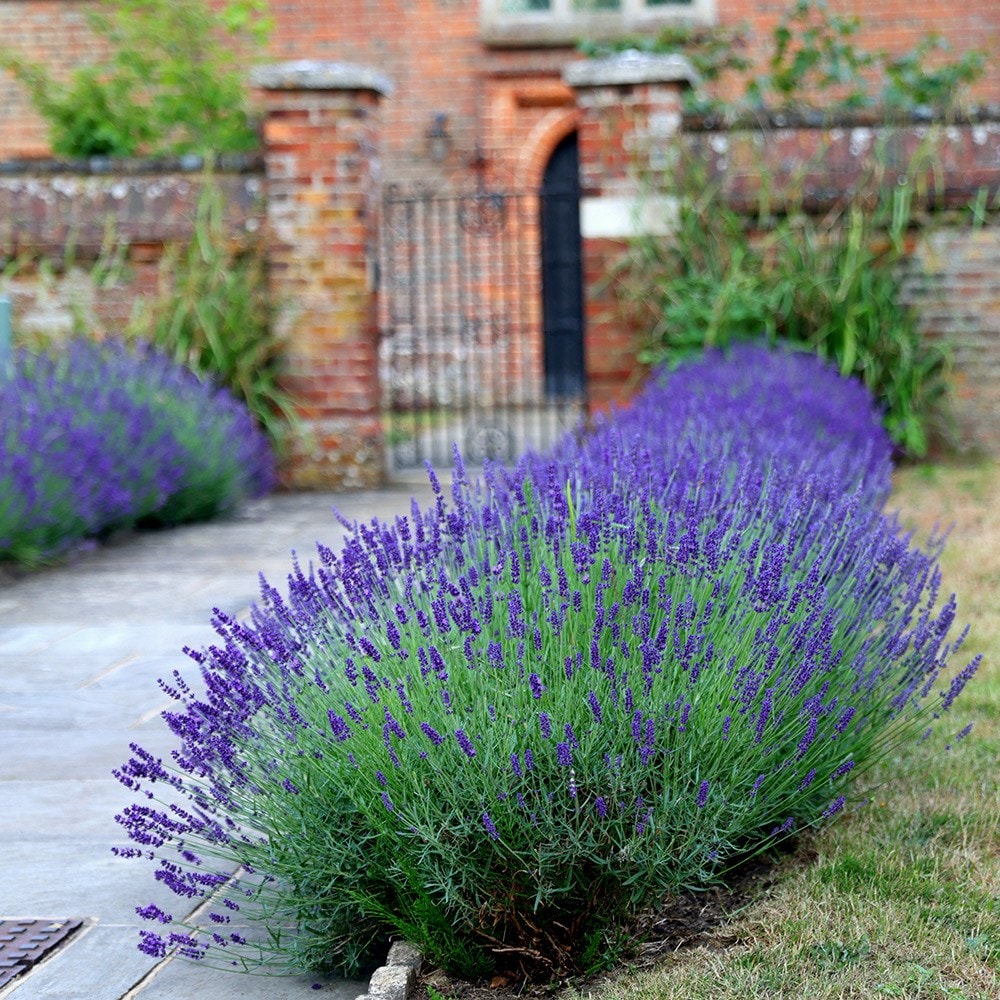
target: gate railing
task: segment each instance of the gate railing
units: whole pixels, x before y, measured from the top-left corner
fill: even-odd
[[[469,194],[443,195],[419,192],[408,194],[389,188],[383,202],[380,256],[380,367],[389,472],[421,467],[426,462],[449,467],[455,443],[470,466],[489,458],[508,462],[529,448],[543,449],[578,423],[583,411],[582,392],[554,399],[545,394],[546,363],[543,332],[539,221],[540,195],[478,190]]]

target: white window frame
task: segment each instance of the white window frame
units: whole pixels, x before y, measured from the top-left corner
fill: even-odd
[[[512,13],[503,11],[503,0],[480,0],[482,37],[488,45],[511,47],[529,47],[574,44],[584,37],[595,40],[613,38],[660,28],[678,23],[710,25],[717,22],[717,0],[694,0],[690,2],[651,6],[644,0],[620,0],[620,9],[610,11],[578,11],[573,8],[573,0],[550,0],[549,10]]]

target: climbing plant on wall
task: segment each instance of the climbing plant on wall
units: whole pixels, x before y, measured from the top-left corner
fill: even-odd
[[[107,0],[87,16],[90,25],[107,53],[96,62],[77,68],[66,81],[54,79],[48,68],[9,49],[0,49],[0,62],[26,88],[33,104],[48,123],[53,152],[66,156],[122,156],[243,151],[256,147],[258,140],[252,116],[246,79],[246,62],[263,43],[271,27],[265,0],[233,0],[220,7],[201,0]]]

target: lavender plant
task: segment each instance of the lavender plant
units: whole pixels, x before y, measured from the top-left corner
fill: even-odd
[[[5,415],[0,434],[0,558],[31,563],[54,557],[79,540],[139,522],[174,522],[209,516],[269,487],[273,473],[266,443],[247,415],[232,400],[153,351],[132,351],[117,343],[97,344],[79,339],[54,355],[18,351],[10,378],[0,381],[0,410]]]
[[[155,861],[155,878],[179,896],[177,917],[155,904],[138,909],[155,927],[143,932],[140,948],[241,967],[272,963],[353,971],[369,948],[389,934],[405,934],[452,971],[473,975],[511,962],[529,973],[563,974],[595,960],[640,908],[660,905],[670,892],[717,882],[737,860],[839,813],[850,799],[855,776],[897,747],[922,738],[950,708],[979,662],[947,672],[965,634],[949,640],[956,602],[938,602],[937,543],[923,553],[883,513],[889,445],[869,398],[813,360],[744,349],[734,361],[715,356],[649,389],[630,412],[617,414],[581,443],[568,439],[548,457],[526,457],[515,469],[488,468],[481,484],[469,484],[458,460],[450,506],[438,485],[435,504],[390,524],[357,525],[340,554],[320,546],[315,567],[292,569],[287,598],[266,583],[247,623],[216,614],[219,645],[189,654],[201,670],[197,689],[178,672],[162,685],[178,705],[164,716],[180,742],[169,767],[137,746],[117,777],[147,798],[117,816],[132,843],[118,854]],[[185,917],[208,899],[204,926]]]

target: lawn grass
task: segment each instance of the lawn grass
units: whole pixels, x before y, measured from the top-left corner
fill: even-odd
[[[866,779],[869,805],[844,813],[839,822],[802,841],[796,854],[783,860],[775,883],[715,932],[700,936],[698,946],[678,950],[654,969],[612,977],[571,996],[623,1000],[795,998],[799,1000],[876,997],[997,999],[1000,995],[1000,605],[1000,463],[913,467],[897,471],[891,509],[899,511],[902,522],[921,542],[935,526],[954,524],[942,561],[945,596],[953,590],[959,597],[959,622],[971,622],[972,631],[964,653],[984,652],[985,664],[955,706],[950,732],[973,720],[974,730],[962,743],[928,757],[927,748],[885,762]]]

